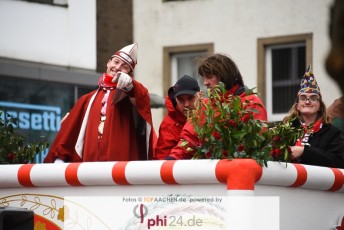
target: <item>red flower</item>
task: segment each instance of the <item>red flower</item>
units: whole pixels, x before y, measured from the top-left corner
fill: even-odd
[[[278,149],[274,149],[270,151],[270,155],[273,157],[275,157],[279,156],[282,152],[280,148],[276,148]]]
[[[238,147],[237,151],[240,152],[242,152],[245,148],[245,146],[241,144],[238,146]]]
[[[206,158],[211,158],[212,157],[212,153],[209,151],[205,154]]]
[[[280,141],[280,137],[276,135],[276,136],[273,137],[273,141],[277,142]]]
[[[224,158],[228,158],[228,151],[227,150],[223,150],[222,153],[222,157]]]
[[[274,150],[276,154],[276,155],[280,155],[281,153],[281,149],[279,148]]]
[[[10,153],[7,155],[7,159],[11,162],[15,159],[16,155],[14,153]]]
[[[230,121],[229,119],[229,125],[232,127],[236,127],[237,126],[237,122],[231,119]]]
[[[241,118],[242,122],[247,123],[250,119],[250,114],[246,114]]]
[[[274,150],[271,150],[270,152],[270,156],[272,157],[276,157],[275,156]]]
[[[221,135],[219,132],[215,131],[213,131],[212,136],[217,139],[220,139]]]

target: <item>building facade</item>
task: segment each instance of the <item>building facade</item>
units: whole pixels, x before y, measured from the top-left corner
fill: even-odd
[[[275,0],[186,0],[182,1],[148,0],[98,0],[0,0],[0,109],[20,118],[19,129],[32,137],[43,135],[52,141],[59,127],[59,121],[69,110],[79,96],[95,88],[99,76],[105,69],[108,58],[117,50],[126,45],[134,42],[138,43],[138,64],[135,70],[135,78],[146,86],[152,95],[166,96],[168,88],[177,81],[178,77],[187,74],[197,78],[195,66],[199,56],[214,53],[224,53],[230,55],[237,64],[244,78],[245,84],[250,88],[256,87],[267,108],[269,121],[281,120],[292,104],[302,76],[307,65],[311,64],[327,105],[341,95],[339,88],[326,72],[324,62],[330,48],[329,31],[329,16],[332,0],[291,0],[287,1]],[[157,131],[165,112],[164,108],[152,108],[154,126]]]

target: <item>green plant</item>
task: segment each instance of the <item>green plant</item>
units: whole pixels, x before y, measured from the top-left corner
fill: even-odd
[[[48,148],[49,144],[47,142],[41,141],[37,143],[25,143],[26,138],[22,136],[15,132],[14,126],[17,124],[18,120],[14,118],[7,114],[5,120],[1,119],[2,111],[0,111],[0,164],[15,164],[28,163],[31,161],[33,161],[36,155],[47,148]]]
[[[299,128],[296,128],[292,126],[292,121],[294,120],[290,120],[284,123],[280,122],[278,122],[273,124],[269,129],[269,140],[271,143],[271,147],[270,154],[272,158],[272,160],[278,161],[289,162],[292,160],[289,146],[294,144],[297,139],[301,136],[303,136],[303,130]]]
[[[269,128],[267,123],[263,121],[254,119],[253,114],[259,111],[248,107],[252,105],[261,107],[261,104],[246,100],[243,102],[240,97],[231,95],[227,97],[224,96],[226,91],[221,81],[219,86],[208,91],[209,100],[203,100],[196,110],[190,111],[189,116],[200,141],[201,145],[192,145],[184,140],[180,145],[190,151],[195,151],[193,159],[221,159],[248,158],[256,160],[261,165],[267,166],[267,161],[271,160],[286,161],[290,161],[289,145],[294,143],[300,132],[292,127],[288,121],[287,124],[278,123],[273,127]],[[246,94],[253,94],[253,89],[246,89]]]

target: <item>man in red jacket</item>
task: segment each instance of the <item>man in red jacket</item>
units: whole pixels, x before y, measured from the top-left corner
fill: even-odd
[[[267,121],[267,114],[266,110],[258,96],[252,94],[250,95],[246,95],[243,79],[239,70],[233,60],[228,56],[221,54],[213,54],[201,60],[198,65],[198,74],[203,77],[204,85],[208,88],[212,88],[222,82],[223,82],[227,91],[224,97],[228,97],[231,95],[238,95],[244,103],[246,99],[253,102],[246,106],[246,109],[251,108],[259,112],[252,114],[254,119]],[[199,139],[197,134],[193,126],[189,120],[183,128],[180,137],[181,139],[177,145],[172,150],[170,155],[166,159],[172,160],[177,159],[191,159],[195,153],[195,149],[192,150],[192,146],[198,146],[202,144]],[[185,140],[190,145],[184,145]],[[258,107],[257,103],[263,105]]]
[[[61,125],[61,128],[52,145],[49,152],[44,161],[45,163],[60,162],[81,162],[104,161],[118,161],[141,160],[152,159],[155,133],[153,129],[149,94],[147,89],[140,83],[134,79],[133,72],[137,62],[137,44],[131,44],[118,51],[108,60],[106,73],[101,76],[98,81],[98,89],[81,97],[76,103],[66,118]]]
[[[170,87],[168,91],[168,96],[166,96],[165,104],[168,112],[160,125],[159,130],[159,135],[155,155],[157,159],[164,159],[169,156],[172,149],[174,147],[177,145],[180,139],[180,134],[184,125],[185,125],[187,118],[187,111],[195,109],[195,102],[201,98],[201,93],[199,85],[197,80],[187,75],[185,75],[179,79],[174,86]]]

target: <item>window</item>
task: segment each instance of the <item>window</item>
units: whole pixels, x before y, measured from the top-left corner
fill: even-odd
[[[97,81],[99,74],[92,71],[35,63],[9,59],[0,58],[0,110],[4,112],[1,114],[3,120],[6,112],[19,120],[16,128],[16,132],[24,136],[28,143],[38,141],[42,135],[47,141],[51,145],[60,127],[60,119],[71,109],[78,98],[96,88]],[[47,153],[47,151],[37,155],[35,162],[41,163]]]
[[[1,114],[3,120],[5,117],[5,113],[10,115],[18,119],[18,125],[16,131],[17,132],[25,137],[28,143],[33,142],[37,142],[41,136],[47,139],[47,142],[51,145],[60,127],[60,120],[74,105],[75,98],[79,98],[82,94],[91,91],[93,87],[81,87],[73,85],[32,80],[0,76],[0,91],[2,92],[0,95],[0,110],[4,112]],[[37,163],[41,162],[45,156],[41,156],[48,153],[47,152],[37,155],[36,160]]]
[[[205,44],[203,45],[191,45],[187,46],[165,47],[164,50],[164,75],[163,84],[164,94],[167,94],[168,89],[181,77],[184,75],[188,75],[193,77],[197,79],[204,93],[208,92],[206,91],[202,81],[198,78],[198,74],[196,68],[196,63],[198,58],[208,54],[213,53],[213,44]]]
[[[199,84],[204,92],[204,88],[205,88],[202,81],[198,78],[198,76],[196,68],[196,63],[198,58],[205,55],[207,53],[203,52],[191,52],[193,53],[176,54],[172,55],[171,58],[171,81],[170,85],[173,85],[178,79],[184,75],[188,75],[194,77],[199,83]]]
[[[301,35],[279,37],[258,39],[258,90],[265,104],[268,114],[268,121],[278,121],[283,119],[288,112],[295,100],[295,98],[300,86],[300,82],[308,64],[311,64],[312,36],[311,34],[307,34]]]

